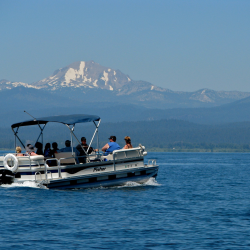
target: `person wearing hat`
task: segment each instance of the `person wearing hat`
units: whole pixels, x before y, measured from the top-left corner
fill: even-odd
[[[65,143],[65,148],[60,149],[58,152],[72,152],[71,143],[71,141],[70,140],[66,140]],[[77,151],[76,150],[74,146],[73,148],[73,152]]]
[[[29,144],[27,144],[27,148],[26,146],[27,152],[25,152],[31,156],[34,156],[38,154],[35,153],[35,149],[33,145]]]
[[[79,156],[78,159],[79,163],[86,163],[86,153],[89,154],[93,151],[93,148],[91,147],[90,146],[89,151],[88,148],[88,144],[86,143],[86,139],[87,138],[83,137],[81,139],[81,144],[78,144],[76,148],[76,155]],[[88,151],[87,153],[87,149]]]
[[[110,136],[109,140],[111,141],[105,145],[102,149],[102,150],[104,153],[104,155],[107,155],[111,153],[115,150],[118,150],[122,148],[119,146],[120,145],[116,143],[116,136]]]

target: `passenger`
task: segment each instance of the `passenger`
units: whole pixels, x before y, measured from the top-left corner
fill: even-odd
[[[27,152],[25,152],[31,156],[35,156],[38,155],[34,152],[35,150],[34,146],[30,144],[27,144]]]
[[[59,152],[72,152],[71,143],[71,141],[67,140],[65,142],[65,148],[60,149]],[[76,152],[76,148],[74,146],[73,148],[73,152]]]
[[[94,150],[92,149],[94,148],[90,147],[87,153],[88,146],[86,142],[86,138],[84,137],[82,137],[81,140],[81,144],[78,144],[76,148],[76,156],[81,156],[79,157],[78,158],[79,163],[86,163],[86,153],[89,154]],[[84,150],[82,148],[83,146]]]
[[[52,148],[51,153],[52,151],[52,157],[55,158],[55,153],[58,153],[59,151],[58,146],[59,145],[55,142],[52,143]]]
[[[44,157],[51,158],[52,158],[51,144],[50,143],[46,143],[44,151]]]
[[[25,155],[21,153],[21,147],[17,146],[19,147],[16,147],[16,150],[17,156],[23,156]]]
[[[126,144],[123,148],[124,149],[128,149],[133,148],[133,147],[131,143],[131,138],[128,136],[127,135],[124,139]]]
[[[36,154],[39,155],[43,155],[43,152],[42,147],[43,149],[43,144],[41,142],[37,142],[36,141],[35,146],[37,149]]]
[[[102,150],[104,153],[104,155],[107,155],[111,153],[115,150],[118,150],[122,148],[116,143],[116,136],[110,136],[109,140],[111,141],[105,145],[102,149]]]

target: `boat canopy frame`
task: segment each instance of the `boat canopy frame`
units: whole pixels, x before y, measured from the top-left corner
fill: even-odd
[[[21,140],[18,135],[18,132],[19,128],[25,126],[38,125],[39,129],[40,129],[40,133],[36,141],[37,143],[40,138],[42,135],[42,144],[43,142],[43,132],[48,122],[60,123],[64,124],[70,130],[71,140],[72,156],[73,154],[73,136],[81,146],[81,147],[87,156],[88,155],[87,153],[91,145],[96,134],[97,134],[97,141],[98,155],[99,153],[99,137],[98,130],[101,120],[99,116],[83,114],[76,114],[74,115],[66,115],[54,116],[38,118],[34,118],[34,119],[12,124],[11,127],[15,137],[15,149],[16,147],[17,142],[16,138],[21,143],[24,148],[25,148],[25,146]],[[86,152],[84,148],[74,133],[75,124],[80,123],[85,123],[88,122],[93,122],[95,126],[95,130],[91,140],[88,147],[88,148]]]

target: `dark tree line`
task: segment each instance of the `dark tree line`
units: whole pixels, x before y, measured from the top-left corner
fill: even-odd
[[[117,142],[122,146],[124,142],[123,138],[127,135],[131,137],[133,146],[136,146],[140,143],[150,149],[183,149],[187,150],[204,149],[208,150],[227,149],[234,149],[240,151],[246,151],[250,150],[250,122],[233,123],[220,125],[207,125],[197,124],[185,121],[175,120],[164,120],[160,121],[145,121],[131,122],[105,123],[101,124],[99,131],[100,147],[106,144],[110,135],[117,135]],[[69,130],[63,125],[57,125],[51,124],[46,127],[44,131],[44,142],[52,142],[56,141],[59,145],[59,147],[64,147],[64,141],[70,138]],[[0,131],[0,148],[14,148],[14,137],[11,129],[7,128],[2,128]],[[24,143],[28,142],[35,143],[39,131],[38,127],[26,127],[20,129],[18,134],[20,138],[24,139]],[[94,127],[93,124],[81,124],[76,126],[75,132],[78,138],[85,136],[89,142],[94,131]],[[96,138],[94,141],[94,145],[96,148]],[[78,144],[75,139],[75,145]]]

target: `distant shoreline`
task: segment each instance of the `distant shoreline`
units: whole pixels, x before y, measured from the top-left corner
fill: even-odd
[[[166,148],[146,148],[146,151],[149,152],[177,152],[196,153],[218,153],[250,153],[250,149],[242,149],[224,148],[204,149],[200,148],[192,149],[182,149],[178,148],[174,149]],[[0,148],[0,151],[5,151],[12,152],[16,151],[14,149],[2,148]]]
[[[180,149],[160,148],[146,148],[146,151],[151,152],[191,152],[209,152],[214,153],[212,152],[223,153],[246,153],[250,152],[250,149],[239,149],[227,148],[223,148],[205,149],[200,148],[192,149]]]

